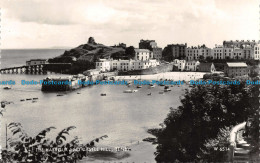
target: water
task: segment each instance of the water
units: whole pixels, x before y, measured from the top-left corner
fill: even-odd
[[[80,137],[83,143],[85,143],[97,137],[104,135],[108,135],[107,139],[101,141],[99,144],[114,147],[131,145],[132,143],[140,141],[150,135],[146,132],[148,128],[159,127],[167,115],[171,106],[176,108],[180,105],[179,96],[184,93],[184,89],[188,86],[179,86],[169,87],[173,90],[162,95],[158,93],[165,88],[157,85],[155,88],[149,88],[149,86],[144,86],[135,93],[123,93],[124,90],[129,89],[127,86],[121,85],[112,86],[100,85],[89,87],[70,92],[62,96],[57,96],[58,93],[44,93],[40,91],[41,85],[36,85],[24,86],[20,84],[21,80],[34,80],[38,81],[48,76],[63,76],[58,74],[48,75],[36,75],[14,74],[1,74],[1,80],[12,80],[16,81],[16,85],[12,86],[12,89],[8,90],[3,89],[4,86],[0,86],[0,90],[1,100],[12,101],[15,103],[7,106],[1,122],[1,140],[5,139],[5,130],[4,125],[13,122],[20,122],[25,130],[29,135],[34,136],[47,127],[53,126],[58,128],[50,133],[49,137],[53,138],[60,131],[64,128],[70,126],[76,126],[77,128],[71,131],[71,138],[76,135]],[[6,64],[12,66],[22,64],[20,60],[25,60],[42,57],[42,55],[37,56],[37,51],[26,53],[15,51],[14,53],[8,52],[9,56],[5,54],[1,55],[12,59],[5,58]],[[21,99],[32,98],[39,98],[35,104],[31,101],[20,101]],[[108,96],[100,96],[101,93],[106,93]],[[48,55],[55,54],[50,51],[47,51]],[[5,142],[1,141],[1,146],[5,146]],[[131,87],[136,90],[136,85]],[[153,93],[149,97],[147,93]],[[45,53],[42,50],[39,54]]]
[[[25,65],[26,61],[32,59],[46,59],[58,56],[64,53],[65,50],[63,49],[11,49],[9,50],[2,50],[1,53],[1,57],[0,61],[1,61],[0,67],[1,69],[4,68],[12,67],[21,66]]]

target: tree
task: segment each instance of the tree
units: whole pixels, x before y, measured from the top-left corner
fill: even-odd
[[[126,57],[127,55],[129,59],[134,59],[135,55],[135,48],[132,46],[128,47],[127,47],[125,51]]]
[[[227,138],[222,135],[226,135],[228,130],[232,126],[247,120],[252,113],[252,112],[256,113],[258,108],[252,105],[252,97],[253,99],[252,88],[247,86],[244,81],[239,85],[196,85],[190,91],[186,90],[184,97],[181,98],[182,105],[175,109],[171,108],[170,111],[161,128],[157,129],[151,129],[147,131],[156,137],[154,139],[148,138],[147,140],[157,145],[156,160],[158,162],[176,162],[174,161],[189,162],[193,161],[200,162],[225,161],[225,153],[217,152],[214,149],[216,142],[221,142],[220,138],[227,143]],[[225,146],[229,146],[226,143]]]
[[[200,55],[199,58],[199,62],[205,62],[205,59],[203,55]]]

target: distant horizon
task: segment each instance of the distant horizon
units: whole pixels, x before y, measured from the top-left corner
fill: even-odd
[[[69,50],[77,47],[83,44],[88,44],[86,43],[82,43],[73,47],[71,46],[72,47],[63,46],[65,47],[59,46],[48,47],[30,48],[0,48],[0,50],[29,50],[40,49],[38,50],[43,49],[54,49]],[[191,46],[195,47],[200,46],[204,44],[205,44],[206,47],[210,48],[214,48],[216,44],[217,45],[223,45],[223,42],[226,41],[230,41],[232,40],[224,40],[220,43],[215,43],[213,47],[208,46],[206,43],[204,43],[197,45],[190,45],[186,42],[182,43],[176,43],[178,42],[173,43],[169,43],[165,46],[164,47],[160,46],[156,40],[157,39],[142,39],[145,40],[155,40],[156,44],[157,42],[158,47],[162,48],[163,50],[167,45],[174,44],[183,44],[187,43],[187,47],[193,47]],[[126,42],[121,42],[115,43],[112,45],[106,45],[102,43],[98,42],[96,43],[101,44],[107,46],[111,46],[118,45],[120,43],[124,43]],[[233,39],[232,41],[236,41],[236,40],[240,41],[244,40],[244,42],[247,42],[249,40],[249,41],[253,41],[253,39],[250,40],[250,39],[243,39],[237,40],[239,39]],[[136,48],[139,48],[139,43],[138,41],[137,46],[133,46]],[[260,40],[259,38],[259,40],[255,40],[255,42],[259,42]],[[134,45],[128,45],[126,44],[127,47],[132,46]],[[139,42],[141,40],[140,38]]]

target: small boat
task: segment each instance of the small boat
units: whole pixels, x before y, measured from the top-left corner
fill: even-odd
[[[169,89],[169,86],[165,86],[164,90],[165,89]]]
[[[33,100],[30,98],[25,99],[28,101],[29,100]]]
[[[133,93],[139,91],[137,90],[125,90],[124,93]]]
[[[38,98],[33,98],[33,100],[38,100]]]
[[[142,86],[140,85],[138,85],[137,88],[142,88]]]
[[[19,100],[22,101],[26,101],[23,99]]]
[[[7,87],[9,86],[2,88],[6,90],[12,89],[10,88],[12,87]]]
[[[82,94],[79,92],[77,92],[77,94]]]
[[[150,96],[153,94],[151,93],[146,94],[149,96]]]
[[[2,102],[1,103],[1,108],[5,108],[6,104]]]
[[[57,96],[65,96],[62,94],[57,94]]]
[[[164,92],[168,92],[172,90],[170,89],[164,89]]]
[[[106,93],[101,93],[101,96],[106,96]]]
[[[156,86],[153,84],[149,84],[150,87],[153,88]]]

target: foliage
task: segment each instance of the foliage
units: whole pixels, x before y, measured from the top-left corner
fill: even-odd
[[[253,104],[254,86],[247,86],[244,81],[239,85],[196,85],[190,90],[186,90],[184,97],[181,98],[182,105],[175,109],[171,108],[169,113],[162,126],[162,128],[149,130],[149,132],[156,137],[154,138],[148,138],[147,140],[157,145],[156,160],[158,162],[173,162],[177,161],[186,162],[194,161],[197,162],[201,161],[205,162],[216,161],[225,161],[225,157],[222,152],[218,152],[212,149],[220,139],[226,139],[226,129],[239,123],[247,120],[252,114],[257,112],[257,106]],[[214,158],[217,160],[212,160]]]
[[[136,49],[132,46],[128,47],[127,47],[125,51],[126,56],[130,59],[134,59],[135,55],[135,50],[133,49]]]
[[[33,137],[30,137],[23,129],[21,123],[12,123],[8,124],[8,128],[12,134],[12,138],[8,138],[9,148],[2,151],[2,162],[39,162],[37,163],[45,162],[75,162],[82,159],[82,158],[87,156],[87,148],[93,148],[97,142],[102,139],[108,137],[105,135],[90,141],[88,144],[80,144],[80,141],[78,137],[75,137],[68,142],[67,136],[68,137],[70,131],[76,128],[75,126],[71,126],[66,128],[59,132],[55,139],[56,140],[50,140],[47,136],[47,134],[57,128],[53,127],[50,127],[43,130],[40,133]]]
[[[67,73],[72,74],[77,74],[82,73],[87,70],[92,69],[96,68],[95,67],[95,63],[93,62],[92,62],[85,60],[86,61],[82,60],[81,60],[74,62],[71,67],[68,71]]]

